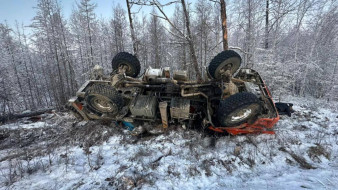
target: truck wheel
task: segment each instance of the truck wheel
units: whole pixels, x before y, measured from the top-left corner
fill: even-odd
[[[137,77],[140,72],[140,63],[136,56],[126,52],[119,52],[112,60],[112,66],[113,70],[118,70],[119,67],[123,65],[126,66],[127,66],[126,75],[132,77]]]
[[[124,104],[123,102],[124,102],[122,97],[112,86],[104,84],[94,84],[86,90],[85,95],[85,100],[89,109],[94,112],[98,114],[106,114],[110,116],[116,116],[122,108]]]
[[[235,94],[224,100],[221,100],[219,106],[217,116],[218,114],[218,119],[220,123],[223,127],[237,126],[248,121],[249,120],[255,118],[256,115],[260,113],[261,109],[261,105],[259,100],[254,94],[246,92],[242,92],[244,93],[239,93]]]
[[[220,72],[222,69],[227,70],[227,69],[231,69],[231,73],[234,74],[239,68],[241,64],[241,58],[239,54],[232,50],[225,50],[214,57],[209,64],[208,69],[208,71],[212,78],[216,79],[220,79],[221,78],[221,74]]]

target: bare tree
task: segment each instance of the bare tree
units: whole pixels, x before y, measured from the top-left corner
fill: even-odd
[[[269,48],[269,0],[266,0],[265,18],[265,35],[264,48],[267,49]]]
[[[115,46],[115,53],[117,53],[125,50],[125,31],[127,30],[126,27],[126,18],[125,14],[126,14],[125,10],[118,4],[117,6],[113,8],[113,18],[111,21],[111,27],[112,29]]]
[[[18,36],[19,48],[21,50],[19,50],[21,54],[19,63],[23,64],[24,68],[24,72],[23,72],[25,77],[27,81],[26,83],[28,87],[28,94],[29,98],[30,108],[35,109],[36,107],[34,97],[35,97],[33,94],[32,83],[30,75],[30,71],[28,68],[26,58],[27,60],[27,56],[29,57],[30,55],[25,54],[24,49],[23,43],[22,40],[21,32],[20,32],[18,23],[16,21],[16,26],[17,30],[16,31]]]
[[[195,43],[200,45],[196,46],[196,48],[198,52],[199,61],[201,64],[202,69],[206,67],[207,65],[207,60],[208,60],[210,56],[209,47],[212,41],[211,42],[212,22],[212,6],[209,1],[198,0],[200,1],[196,2],[195,7],[196,16],[198,19],[194,27],[195,29],[195,34],[196,36]]]
[[[228,50],[228,38],[227,23],[226,6],[226,4],[224,0],[220,0],[221,8],[221,14],[222,24],[223,40],[223,50]]]
[[[186,5],[184,0],[181,0],[182,5],[184,14],[185,16],[187,35],[189,35],[185,38],[187,39],[190,51],[190,53],[193,64],[196,74],[197,79],[198,81],[202,81],[202,78],[200,70],[198,66],[197,55],[196,57],[195,49],[194,45],[190,28],[190,20],[189,15],[187,10]]]
[[[169,30],[170,35],[170,42],[169,42],[171,49],[170,53],[176,56],[172,56],[172,67],[176,69],[182,69],[186,70],[187,68],[187,61],[188,63],[187,56],[187,42],[185,38],[184,37],[186,33],[185,21],[185,17],[183,11],[182,12],[182,7],[177,4],[176,3],[174,12],[171,19],[173,21],[173,25],[177,28],[175,30],[175,28],[171,26]],[[181,35],[179,31],[182,31],[183,35],[184,36]]]
[[[127,7],[129,20],[130,25],[130,29],[132,40],[134,55],[136,56],[138,55],[137,44],[137,40],[135,34],[133,23],[131,10],[131,6],[129,2],[129,0],[126,0]]]
[[[156,15],[156,12],[154,8],[152,11],[152,15],[150,19],[149,33],[150,37],[150,41],[149,45],[151,52],[150,50],[151,56],[150,54],[151,59],[151,63],[154,63],[153,67],[158,68],[161,66],[161,54],[160,56],[161,50],[161,36],[163,35],[163,31],[161,30],[163,27],[160,22],[160,21]]]
[[[202,78],[201,73],[199,68],[196,54],[194,44],[190,27],[190,19],[188,11],[184,0],[181,0],[181,3],[183,10],[185,18],[186,28],[187,32],[187,36],[183,34],[183,32],[177,28],[165,13],[162,7],[165,6],[165,5],[161,5],[157,0],[152,0],[150,3],[146,1],[145,2],[139,1],[134,1],[133,4],[144,5],[150,5],[155,6],[159,10],[163,17],[157,16],[165,20],[183,37],[187,40],[188,45],[192,62],[196,75],[196,77],[198,81],[202,81]],[[170,5],[170,4],[177,3],[175,1],[173,2],[168,2],[166,5]]]
[[[83,17],[86,23],[86,30],[88,33],[89,42],[90,54],[90,64],[93,68],[94,64],[94,60],[93,43],[93,39],[91,26],[91,22],[95,19],[95,15],[93,12],[96,6],[97,5],[89,2],[92,0],[81,0],[79,5],[78,6],[79,11],[80,13]]]
[[[24,109],[28,109],[28,104],[26,98],[26,94],[24,91],[22,81],[21,81],[17,66],[17,62],[15,54],[15,45],[13,41],[13,39],[10,35],[11,30],[12,31],[8,26],[4,25],[0,25],[1,35],[1,40],[3,41],[4,47],[5,48],[7,52],[5,52],[9,55],[10,59],[8,60],[10,63],[14,72],[14,75],[19,88],[19,92],[21,95],[23,100],[24,106],[23,110]]]

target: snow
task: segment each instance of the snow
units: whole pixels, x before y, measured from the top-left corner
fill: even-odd
[[[51,160],[48,155],[37,156],[28,161],[21,158],[6,159],[0,162],[0,189],[126,189],[266,189],[338,189],[338,114],[334,102],[329,106],[324,102],[315,103],[298,98],[288,97],[289,101],[294,103],[296,112],[291,118],[282,116],[275,128],[276,135],[261,134],[257,135],[229,136],[217,136],[215,147],[206,147],[202,144],[204,139],[209,137],[199,131],[188,130],[178,127],[163,134],[138,138],[129,134],[128,130],[120,129],[116,126],[110,126],[117,132],[111,133],[107,130],[102,130],[102,134],[111,134],[109,139],[101,143],[92,146],[87,150],[81,145],[63,145],[55,148]],[[46,127],[51,128],[61,127],[60,122],[66,127],[85,127],[91,123],[85,122],[73,123],[74,119],[68,115],[61,115],[56,125],[47,120],[28,124],[21,124],[16,129],[34,130]],[[16,176],[12,184],[8,186],[8,176],[10,165],[17,170],[16,174],[19,175],[19,169],[24,170],[22,176]],[[16,126],[15,124],[1,125],[0,129],[9,129]],[[2,149],[1,153],[5,152],[12,149]],[[12,165],[21,162],[21,167]],[[26,167],[30,167],[32,171],[27,172]],[[94,127],[98,127],[102,124],[97,123]],[[50,159],[53,164],[49,164]]]
[[[30,123],[26,124],[22,123],[14,123],[6,125],[0,126],[0,128],[5,128],[13,130],[14,129],[28,129],[39,128],[46,127],[47,124],[44,122],[39,121],[39,122]]]

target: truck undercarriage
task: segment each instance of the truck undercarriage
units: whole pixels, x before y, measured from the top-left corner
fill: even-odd
[[[148,68],[143,76],[139,77],[140,65],[136,57],[126,52],[122,52],[116,55],[112,61],[113,73],[109,76],[104,76],[101,68],[97,66],[90,78],[96,79],[85,82],[74,97],[69,100],[71,111],[79,118],[86,120],[111,120],[118,121],[129,127],[133,128],[135,123],[140,124],[149,123],[154,126],[161,124],[163,129],[173,124],[179,124],[190,127],[199,125],[206,129],[218,132],[226,132],[234,135],[248,133],[272,133],[271,128],[279,119],[279,115],[268,89],[259,74],[255,70],[243,68],[239,70],[241,59],[237,53],[231,50],[227,50],[217,55],[210,63],[208,69],[208,79],[201,82],[194,81],[189,79],[186,71],[171,71],[169,67],[156,69]]]

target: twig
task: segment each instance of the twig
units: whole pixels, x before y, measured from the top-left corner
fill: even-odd
[[[183,32],[176,27],[170,20],[164,12],[163,9],[162,9],[157,1],[155,1],[153,2],[158,9],[162,14],[167,22],[176,30],[181,34],[179,35],[181,35],[188,40],[189,40],[188,37],[185,36]]]
[[[152,13],[150,13],[151,15],[165,20],[167,19],[158,15],[156,15]]]
[[[209,0],[209,1],[220,4],[220,2],[215,0]]]
[[[318,179],[316,179],[318,182],[322,184],[325,188],[326,190],[326,188],[325,184]]]
[[[172,150],[170,149],[168,153],[164,155],[161,156],[152,162],[153,163],[159,162],[163,157],[166,157],[172,154]]]
[[[178,38],[182,39],[186,39],[186,38],[173,33],[174,32],[172,32],[165,27],[163,28],[172,35]]]

